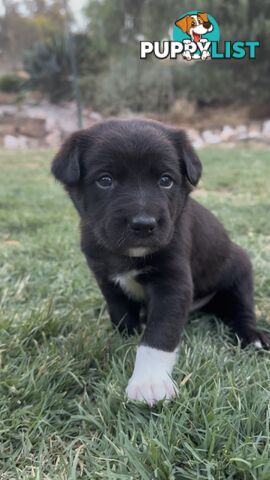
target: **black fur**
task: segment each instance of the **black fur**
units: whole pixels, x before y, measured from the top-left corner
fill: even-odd
[[[170,352],[176,348],[193,302],[208,295],[214,295],[205,308],[228,322],[245,345],[259,339],[265,348],[269,347],[270,337],[257,329],[254,310],[252,269],[250,260],[245,252],[230,240],[221,223],[206,209],[188,196],[193,187],[198,183],[202,169],[201,164],[183,131],[170,128],[157,122],[141,120],[109,120],[74,134],[65,142],[52,164],[52,174],[64,185],[80,215],[81,221],[81,248],[106,300],[112,323],[120,329],[126,329],[131,332],[140,326],[142,305],[146,310],[146,325],[141,343]],[[134,269],[139,271],[136,280],[144,289],[145,299],[141,301],[131,298],[112,279],[117,275]],[[138,247],[149,248],[149,253],[143,257],[129,257],[129,249]],[[170,175],[174,182],[171,188],[165,189],[158,183],[162,174]],[[114,183],[111,187],[103,188],[96,182],[104,174],[110,175]]]

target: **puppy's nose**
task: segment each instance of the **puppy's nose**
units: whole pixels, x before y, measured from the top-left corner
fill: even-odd
[[[130,226],[133,232],[137,235],[142,237],[145,236],[151,235],[154,231],[156,227],[157,223],[155,218],[150,216],[144,215],[138,215],[134,217],[133,217],[131,221],[130,222]]]
[[[208,29],[209,27],[210,29],[211,23],[208,21],[204,22],[203,21],[203,26]]]

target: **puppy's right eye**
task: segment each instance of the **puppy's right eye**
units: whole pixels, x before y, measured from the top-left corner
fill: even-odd
[[[112,186],[113,182],[112,177],[108,175],[103,175],[96,181],[97,185],[102,188],[110,188]]]
[[[159,182],[160,187],[168,189],[172,187],[174,182],[173,183],[173,179],[168,175],[165,174],[160,177]]]

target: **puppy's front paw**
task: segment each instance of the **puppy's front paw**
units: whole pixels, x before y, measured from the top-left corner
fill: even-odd
[[[203,51],[202,54],[201,58],[203,61],[207,59],[209,56],[210,58],[210,53],[207,51]]]
[[[146,346],[139,346],[136,357],[134,371],[129,381],[126,391],[127,396],[131,400],[145,401],[151,406],[157,401],[174,397],[176,393],[176,388],[170,376],[177,357],[177,351],[167,352]]]
[[[266,350],[270,350],[270,337],[269,333],[262,331],[258,330],[257,333],[257,335],[253,341],[253,345],[256,346],[254,347],[260,350],[262,349]]]
[[[255,348],[259,350],[270,350],[270,335],[268,332],[257,329],[253,329],[255,330],[247,330],[242,336],[241,341],[242,339],[242,344],[244,347],[248,345],[254,345]]]
[[[191,55],[190,51],[185,51],[182,55],[185,60],[191,61],[192,58]]]
[[[157,401],[167,399],[173,398],[176,394],[176,388],[171,378],[167,375],[162,378],[144,378],[140,379],[132,376],[128,384],[126,391],[127,396],[131,400],[146,401],[150,406],[154,405]]]

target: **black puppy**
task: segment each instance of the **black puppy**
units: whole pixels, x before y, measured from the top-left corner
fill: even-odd
[[[253,343],[257,348],[270,347],[270,337],[257,329],[254,311],[252,268],[247,254],[229,238],[220,222],[205,208],[189,197],[189,193],[198,182],[201,175],[202,165],[183,131],[167,127],[158,122],[141,120],[109,120],[70,135],[53,161],[52,172],[58,181],[63,183],[81,217],[81,248],[106,300],[113,325],[131,332],[140,327],[144,309],[146,325],[137,353],[134,371],[127,388],[127,394],[130,399],[146,400],[150,404],[165,397],[170,399],[176,391],[170,376],[177,357],[177,351],[181,335],[190,310],[205,307],[228,322],[244,344]]]

